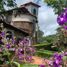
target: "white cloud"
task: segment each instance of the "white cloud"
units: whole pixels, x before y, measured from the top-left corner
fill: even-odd
[[[41,8],[39,9],[39,13],[38,17],[40,29],[43,30],[44,34],[44,35],[48,35],[56,33],[56,29],[58,26],[56,19],[57,19],[57,15],[55,15],[52,8],[48,7],[45,5],[41,6]]]

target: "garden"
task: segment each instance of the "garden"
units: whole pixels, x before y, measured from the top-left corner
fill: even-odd
[[[0,67],[67,67],[67,7],[66,9],[67,5],[66,7],[67,1],[65,5],[64,1],[60,0],[58,0],[62,2],[60,2],[61,4],[61,8],[62,6],[61,10],[56,6],[59,6],[55,4],[57,4],[57,1],[56,0],[54,1],[45,0],[45,1],[48,5],[49,6],[53,7],[53,8],[57,9],[56,13],[58,14],[57,19],[57,23],[59,24],[59,28],[57,29],[57,33],[53,35],[51,35],[44,37],[45,36],[40,37],[37,44],[33,45],[29,45],[29,39],[27,37],[23,37],[22,39],[18,41],[18,44],[16,38],[14,35],[10,35],[5,31],[3,27],[3,23],[1,23],[0,32]],[[14,1],[8,2],[12,4],[9,4],[10,6],[14,4],[11,3]]]

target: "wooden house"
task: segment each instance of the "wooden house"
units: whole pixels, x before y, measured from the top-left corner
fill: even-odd
[[[24,4],[17,8],[6,11],[1,13],[2,14],[4,14],[4,20],[8,23],[6,24],[10,24],[7,26],[11,27],[9,25],[13,26],[13,27],[25,32],[29,34],[30,41],[31,39],[33,43],[34,41],[34,40],[36,37],[36,29],[38,21],[38,17],[37,19],[38,15],[38,9],[40,6],[32,2],[30,2],[25,4]]]

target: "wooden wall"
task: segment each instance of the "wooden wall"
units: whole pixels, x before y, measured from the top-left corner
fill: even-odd
[[[14,22],[13,26],[14,24],[14,26],[23,30],[27,32],[31,35],[32,35],[34,30],[33,26],[34,28],[33,23],[29,22],[25,22],[19,21],[21,22],[17,21],[19,22]]]

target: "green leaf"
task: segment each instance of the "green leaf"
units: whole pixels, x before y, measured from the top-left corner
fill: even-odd
[[[12,7],[16,6],[16,0],[0,0],[0,11],[4,11],[5,10],[4,6],[8,7]]]
[[[19,67],[20,67],[20,64],[19,63],[14,61],[13,63]]]

